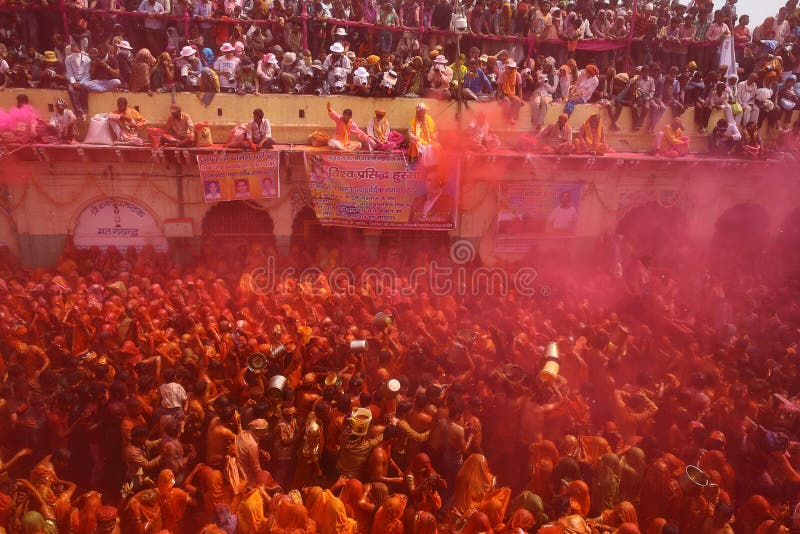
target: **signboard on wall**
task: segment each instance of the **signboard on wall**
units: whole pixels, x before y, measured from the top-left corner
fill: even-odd
[[[505,183],[500,185],[498,195],[497,236],[501,238],[572,236],[576,233],[580,210],[581,184],[574,182],[558,182],[546,183],[538,182],[536,183]]]
[[[459,165],[409,165],[402,155],[382,153],[306,153],[306,164],[313,207],[320,224],[329,225],[393,229],[438,230],[452,230],[456,227],[457,205],[459,181]]]
[[[214,202],[236,200],[248,200],[264,198],[279,198],[279,163],[280,153],[276,151],[260,151],[258,152],[226,152],[197,156],[199,172],[203,189],[203,195],[206,202]]]
[[[130,246],[139,248],[149,245],[153,246],[157,251],[167,251],[167,240],[158,222],[147,209],[131,200],[111,197],[99,200],[86,207],[81,213],[78,218],[73,237],[75,247],[86,248],[96,246],[103,248],[114,246],[123,251]]]

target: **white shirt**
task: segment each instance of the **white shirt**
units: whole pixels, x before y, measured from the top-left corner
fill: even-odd
[[[70,54],[66,59],[65,63],[67,79],[70,83],[84,83],[90,81],[90,67],[91,61],[88,55],[83,52]]]
[[[442,192],[434,198],[427,197],[425,202],[423,206],[423,210],[422,213],[424,218],[427,218],[430,211],[441,196]]]
[[[590,76],[584,72],[579,77],[574,88],[574,92],[583,99],[588,102],[599,84],[599,78],[596,76]]]
[[[157,2],[151,5],[148,0],[143,0],[138,9],[139,13],[156,14],[163,14],[165,10],[164,6],[161,3]],[[145,29],[160,30],[164,28],[162,20],[150,17],[144,17],[144,25]]]
[[[69,109],[65,109],[63,114],[53,113],[49,124],[55,129],[57,138],[62,139],[68,127],[72,125],[77,120],[75,114]]]
[[[562,231],[574,231],[577,221],[577,210],[572,206],[563,207],[559,205],[552,210],[548,218],[549,225],[553,230]]]
[[[254,120],[251,120],[248,125],[246,131],[246,138],[255,142],[259,142],[264,139],[271,138],[271,129],[269,121],[265,118],[263,118],[259,126]]]
[[[237,88],[237,82],[234,78],[239,66],[240,60],[237,56],[233,56],[229,59],[224,54],[216,59],[212,69],[219,73],[220,86],[223,88]]]
[[[746,81],[743,81],[738,84],[737,90],[737,94],[738,100],[741,104],[750,104],[754,103],[756,91],[758,89],[758,85],[756,83],[750,84]]]

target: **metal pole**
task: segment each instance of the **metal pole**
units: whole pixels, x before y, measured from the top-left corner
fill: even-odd
[[[633,4],[630,28],[630,34],[627,40],[626,47],[624,66],[624,71],[628,73],[629,69],[630,57],[636,22],[636,19],[638,15],[638,2],[634,0]]]
[[[456,117],[460,125],[463,102],[463,88],[464,78],[462,74],[461,53],[460,43],[462,35],[461,33],[456,33],[456,41],[457,55],[455,64],[457,68],[456,79],[458,80],[457,93],[457,112]]]
[[[60,0],[59,5],[59,10],[61,15],[62,23],[64,31],[64,37],[66,42],[69,42],[69,25],[68,18],[66,10],[66,4],[65,0]]]

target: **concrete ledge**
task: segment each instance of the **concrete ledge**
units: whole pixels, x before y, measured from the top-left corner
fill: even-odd
[[[254,108],[262,108],[270,121],[276,142],[288,144],[306,144],[310,133],[318,129],[333,133],[332,123],[326,112],[326,102],[331,101],[337,112],[349,107],[354,113],[354,120],[364,128],[377,107],[385,109],[393,129],[406,133],[416,105],[421,101],[426,103],[438,129],[445,132],[463,130],[477,111],[484,111],[490,118],[492,129],[507,146],[512,146],[519,135],[530,130],[531,108],[527,105],[523,106],[519,121],[513,125],[505,118],[501,104],[497,102],[480,103],[470,102],[460,121],[456,117],[457,103],[450,101],[406,97],[394,98],[368,98],[352,96],[272,95],[250,95],[216,94],[208,107],[202,104],[198,95],[190,93],[176,93],[175,100],[193,119],[195,123],[208,121],[215,143],[224,143],[234,125],[250,121]],[[605,109],[598,104],[577,105],[569,121],[575,132],[591,114],[600,111],[609,145],[617,151],[648,153],[652,150],[653,140],[645,131],[635,132],[630,129],[632,122],[629,109],[624,109],[618,123],[624,129],[618,132],[611,131]],[[173,102],[173,94],[119,93],[110,92],[89,94],[89,116],[114,110],[118,96],[126,96],[130,106],[138,108],[151,126],[163,126]],[[28,95],[31,105],[38,110],[43,119],[49,119],[56,97],[68,99],[68,92],[42,89],[10,89],[0,93],[0,107],[8,108],[15,105],[17,95],[21,93]],[[695,135],[693,108],[688,108],[681,117],[691,140],[691,152],[705,152],[705,136]],[[554,123],[563,109],[563,104],[551,104],[546,117],[545,124]],[[724,115],[716,109],[708,122],[711,126]],[[666,112],[656,128],[661,129],[671,118],[671,112]],[[767,141],[775,137],[775,129],[767,132],[765,126],[762,133]]]

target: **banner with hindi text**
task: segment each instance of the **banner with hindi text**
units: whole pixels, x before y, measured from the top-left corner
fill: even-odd
[[[205,201],[210,202],[267,198],[278,198],[280,193],[279,166],[280,153],[276,151],[264,151],[248,152],[223,152],[197,156],[198,165]]]
[[[444,164],[445,158],[437,165],[409,164],[402,154],[370,153],[306,153],[306,164],[312,201],[316,216],[322,225],[362,227],[386,229],[455,230],[456,223],[459,177],[458,158],[450,158],[454,163],[449,166]]]
[[[499,206],[497,218],[497,237],[507,238],[554,236],[570,236],[576,234],[581,198],[581,184],[574,182],[539,182],[535,183],[505,183],[500,185],[498,196]]]

